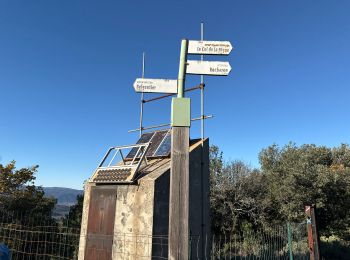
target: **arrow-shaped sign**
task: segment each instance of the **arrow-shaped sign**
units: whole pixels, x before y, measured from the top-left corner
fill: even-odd
[[[134,83],[133,86],[136,92],[160,93],[177,93],[177,80],[163,79],[153,79],[141,78],[137,78]]]
[[[188,46],[188,54],[194,54],[215,55],[227,55],[231,52],[232,48],[231,42],[227,41],[200,41],[190,40]]]
[[[187,63],[187,67],[186,72],[187,74],[206,75],[223,76],[227,76],[231,70],[231,66],[230,66],[229,62],[208,61],[202,61],[188,60]]]

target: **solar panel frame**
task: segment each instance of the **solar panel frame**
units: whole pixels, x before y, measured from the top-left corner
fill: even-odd
[[[91,178],[92,182],[99,183],[131,183],[134,181],[135,175],[138,171],[144,162],[147,166],[147,160],[145,155],[147,154],[149,148],[150,142],[132,145],[121,146],[113,147],[109,148],[96,170]],[[135,160],[136,156],[133,157],[132,160],[126,161],[124,159],[122,164],[113,165],[112,166],[110,162],[107,166],[103,166],[106,159],[110,153],[114,150],[117,152],[123,149],[131,149],[136,148],[138,152],[141,152],[140,157]]]

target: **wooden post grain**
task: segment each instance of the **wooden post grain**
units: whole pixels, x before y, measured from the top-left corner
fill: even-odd
[[[169,260],[187,260],[189,253],[189,127],[178,127],[174,126],[172,129],[171,154],[170,195],[169,224]]]

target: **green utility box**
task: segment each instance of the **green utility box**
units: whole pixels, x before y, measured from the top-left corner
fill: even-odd
[[[190,98],[172,98],[171,117],[171,125],[174,126],[190,127],[191,121],[190,114],[191,116],[190,109]]]

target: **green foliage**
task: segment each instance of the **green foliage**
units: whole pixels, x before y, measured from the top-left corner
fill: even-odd
[[[316,204],[318,213],[317,218],[320,235],[329,236],[334,234],[343,238],[350,237],[350,147],[344,144],[333,149],[322,146],[310,145],[297,146],[291,143],[281,148],[275,144],[262,150],[259,155],[261,170],[253,169],[240,161],[224,162],[222,154],[217,146],[211,146],[210,154],[211,194],[212,220],[213,234],[225,234],[244,233],[247,229],[254,230],[259,228],[268,229],[276,225],[284,225],[287,221],[299,223],[305,221],[304,209],[306,205]]]
[[[322,259],[349,259],[350,253],[350,245],[349,241],[345,241],[332,236],[332,237],[327,238],[323,238],[321,237],[320,245],[321,249]]]
[[[64,221],[69,227],[78,228],[80,228],[82,216],[83,206],[84,196],[83,194],[79,194],[78,196],[77,194],[77,200],[76,204],[70,207],[69,213],[65,216]]]
[[[54,198],[48,198],[44,197],[44,192],[41,187],[35,186],[35,173],[37,172],[38,166],[19,169],[17,170],[15,166],[15,161],[13,161],[7,165],[0,164],[0,207],[8,211],[17,212],[17,214],[22,214],[25,212],[33,212],[31,213],[39,212],[42,214],[50,215],[53,208],[56,202]]]
[[[224,162],[222,158],[222,154],[216,146],[212,146],[210,149],[210,163],[211,189],[210,200],[212,211],[212,224],[213,230],[216,235],[224,234],[229,236],[240,230],[242,231],[247,224],[248,223],[258,224],[257,223],[259,217],[260,206],[258,202],[264,191],[263,187],[264,180],[262,175],[256,170],[252,169],[240,161]]]
[[[349,165],[350,148],[346,145],[342,145],[338,148],[328,148],[323,146],[309,145],[303,145],[299,147],[291,143],[280,149],[275,145],[269,147],[261,152],[259,157],[263,173],[268,180],[268,189],[267,198],[274,202],[274,206],[278,211],[272,217],[271,222],[300,221],[304,219],[304,207],[307,205],[316,204],[317,208],[317,222],[319,231],[321,235],[329,236],[335,234],[346,237],[350,226],[350,170]]]

